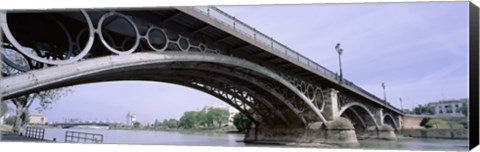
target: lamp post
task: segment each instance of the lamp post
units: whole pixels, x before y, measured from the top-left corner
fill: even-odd
[[[400,97],[401,110],[403,113],[403,107],[402,98]]]
[[[340,48],[340,43],[337,43],[335,47],[336,50],[339,56],[339,61],[340,75],[340,82],[342,81],[343,77],[342,69],[341,60],[341,56],[343,51],[344,50]]]
[[[385,84],[383,81],[382,84],[381,84],[383,89],[384,97],[384,101],[386,104],[387,99],[386,101],[386,93],[385,88]]]

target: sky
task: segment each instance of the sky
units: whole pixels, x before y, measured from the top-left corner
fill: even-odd
[[[255,6],[224,6],[219,8],[231,15],[291,48],[334,72],[339,72],[338,55],[334,48],[336,43],[340,43],[344,51],[341,57],[344,77],[380,98],[384,98],[381,83],[385,82],[387,100],[394,106],[400,108],[399,98],[403,98],[403,108],[412,108],[419,104],[423,104],[444,99],[451,99],[468,97],[468,2],[429,2],[427,3],[379,3],[345,4]],[[115,82],[85,84],[71,87],[73,93],[62,98],[51,106],[45,113],[51,122],[72,118],[79,118],[83,120],[107,120],[124,122],[127,112],[134,113],[140,122],[152,122],[156,119],[180,118],[184,111],[200,110],[203,106],[213,104],[222,105],[226,104],[212,96],[196,90],[172,84],[141,81],[119,81]],[[32,113],[37,105],[31,108]]]

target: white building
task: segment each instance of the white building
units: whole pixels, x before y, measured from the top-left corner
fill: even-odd
[[[437,116],[441,116],[460,117],[465,116],[460,110],[463,104],[466,100],[465,99],[461,99],[459,100],[445,100],[434,103],[429,103],[429,105],[435,107],[435,115]]]
[[[130,113],[129,111],[126,116],[126,125],[129,126],[133,126],[133,123],[137,121],[135,115]]]
[[[48,121],[48,117],[45,116],[45,115],[37,113],[33,113],[35,114],[30,114],[29,123],[30,124],[46,124]]]

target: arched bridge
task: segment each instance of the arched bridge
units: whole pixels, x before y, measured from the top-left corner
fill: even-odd
[[[332,72],[229,15],[214,7],[174,7],[148,10],[93,10],[33,12],[6,12],[0,14],[3,37],[2,46],[3,79],[0,84],[2,96],[7,99],[44,90],[80,84],[108,81],[131,80],[145,80],[171,83],[194,88],[216,97],[236,108],[252,120],[245,138],[248,141],[279,141],[314,142],[340,144],[358,144],[356,137],[376,137],[392,139],[401,127],[401,111],[345,79],[341,79]]]

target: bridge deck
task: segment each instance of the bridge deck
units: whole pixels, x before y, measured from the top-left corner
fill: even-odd
[[[293,50],[244,23],[222,11],[214,7],[177,7],[175,8],[206,23],[211,26],[224,32],[222,35],[228,34],[234,36],[235,38],[230,38],[227,40],[233,42],[242,41],[247,43],[234,48],[235,53],[240,56],[248,56],[249,60],[252,60],[264,66],[282,71],[307,79],[314,83],[319,83],[339,90],[373,102],[379,106],[384,107],[397,113],[402,114],[402,112],[397,108],[385,103],[386,102],[344,78],[340,84],[336,74],[306,57]],[[189,21],[194,23],[199,21]],[[230,36],[223,36],[226,38]]]

